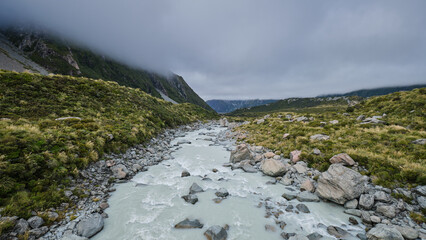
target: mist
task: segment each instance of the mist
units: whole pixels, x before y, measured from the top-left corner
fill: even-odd
[[[338,93],[364,88],[425,83],[426,69],[426,1],[421,0],[401,1],[384,0],[380,1],[284,1],[280,0],[260,1],[241,0],[229,1],[186,0],[178,1],[168,0],[148,1],[126,0],[75,0],[69,1],[47,0],[1,0],[0,5],[0,26],[5,27],[23,24],[34,25],[130,65],[162,73],[173,72],[184,77],[190,86],[204,99],[236,99],[308,97],[329,93]]]

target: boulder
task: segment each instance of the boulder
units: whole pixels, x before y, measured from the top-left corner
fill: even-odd
[[[362,213],[362,211],[357,209],[347,209],[343,211],[345,212],[344,213],[355,216],[360,217],[361,217]]]
[[[344,153],[339,153],[341,154],[334,155],[329,161],[333,164],[338,163],[342,163],[343,165],[347,165],[352,166],[356,163],[355,162],[348,154]]]
[[[261,166],[260,167],[263,173],[266,175],[274,177],[280,176],[284,175],[287,170],[286,166],[280,161],[273,159],[266,159],[261,162]]]
[[[310,192],[304,191],[305,192],[300,192],[297,196],[297,200],[301,202],[319,202],[320,200],[318,196]]]
[[[374,195],[366,194],[362,194],[360,197],[359,202],[359,206],[361,209],[365,209],[368,210],[372,208],[374,204]]]
[[[368,178],[364,177],[359,173],[351,169],[347,168],[340,164],[332,164],[327,171],[321,174],[318,180],[318,184],[316,192],[320,197],[334,202],[342,205],[349,200],[357,198],[366,190],[366,185]]]
[[[194,183],[193,183],[190,188],[189,190],[189,194],[199,193],[200,192],[204,192],[204,191],[198,184]]]
[[[354,200],[347,201],[344,205],[345,208],[348,209],[356,209],[358,205],[358,200],[356,199],[352,199]]]
[[[320,140],[318,141],[324,140],[328,140],[331,138],[327,135],[323,134],[316,134],[314,135],[313,135],[309,138],[312,140]]]
[[[236,149],[231,152],[230,158],[230,162],[232,163],[236,163],[240,162],[244,160],[252,160],[255,158],[246,144],[241,144],[237,146]]]
[[[186,177],[190,176],[190,174],[187,170],[184,170],[183,172],[182,170],[181,177]]]
[[[122,179],[126,178],[126,177],[129,172],[125,165],[121,164],[117,164],[119,165],[112,166],[111,169],[115,178],[118,179]]]
[[[103,229],[104,223],[104,221],[102,217],[99,213],[95,213],[82,220],[78,223],[76,227],[77,233],[80,236],[89,238],[93,236]]]
[[[331,226],[327,227],[327,232],[331,235],[335,236],[336,238],[340,239],[344,238],[345,239],[352,237],[351,236],[348,232],[341,228],[336,226]]]
[[[297,196],[297,194],[292,192],[286,192],[282,194],[282,197],[286,199],[287,200],[291,200],[296,198]]]
[[[26,220],[21,218],[22,219],[19,219],[16,223],[13,231],[17,233],[18,235],[22,235],[26,233],[29,229],[29,225],[27,221]]]
[[[306,180],[301,184],[300,189],[304,191],[313,192],[315,191],[315,187],[311,180],[309,179]]]
[[[276,154],[272,152],[268,152],[264,154],[264,157],[267,158],[273,158],[275,155]]]
[[[189,220],[187,217],[186,219],[178,223],[174,226],[174,228],[181,229],[198,228],[203,228],[204,225],[198,220],[197,219],[193,220]]]
[[[419,231],[408,226],[395,226],[395,227],[401,234],[405,239],[414,240],[412,239],[417,239],[419,236]]]
[[[320,234],[315,232],[313,233],[312,233],[306,236],[309,240],[318,240],[322,238],[323,236]]]
[[[189,203],[194,204],[197,202],[198,202],[198,197],[194,194],[191,194],[183,196],[182,197],[185,201]]]
[[[37,239],[41,237],[46,234],[49,230],[49,228],[47,226],[43,226],[43,227],[32,229],[29,231],[30,239],[34,238],[33,237]],[[85,239],[87,238],[82,238]]]
[[[295,150],[291,152],[290,155],[290,160],[294,163],[295,163],[301,160],[300,157],[300,156],[302,152],[298,150]]]
[[[417,201],[420,207],[422,208],[426,208],[426,197],[422,196],[418,196],[420,197],[417,197]]]
[[[395,227],[386,225],[384,224],[377,224],[374,228],[370,229],[367,233],[367,238],[370,240],[402,240],[404,239],[402,235]]]
[[[32,217],[31,217],[27,220],[31,228],[38,228],[44,224],[44,220],[40,217],[38,216],[34,216]]]
[[[229,194],[227,190],[223,188],[221,188],[214,194],[218,197],[224,198],[228,196]]]
[[[217,225],[214,225],[207,229],[205,233],[204,234],[208,240],[226,240],[228,236],[227,233],[227,232],[224,228]]]
[[[252,173],[256,173],[257,171],[257,169],[252,166],[248,161],[247,163],[241,164],[240,165],[241,169],[245,172]]]
[[[394,218],[396,215],[396,210],[394,206],[388,205],[381,205],[376,207],[376,212],[380,213],[385,216],[389,218]]]
[[[308,207],[304,204],[298,204],[297,206],[296,204],[296,208],[301,212],[306,213],[310,213],[310,211]]]
[[[418,139],[413,141],[412,142],[412,143],[421,145],[425,145],[426,143],[426,139]]]
[[[389,195],[383,191],[378,191],[374,193],[374,199],[377,201],[385,202],[389,202],[391,199]]]

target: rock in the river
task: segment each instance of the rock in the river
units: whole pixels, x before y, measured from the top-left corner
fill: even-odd
[[[112,171],[115,178],[118,179],[122,179],[126,178],[126,177],[129,172],[127,168],[123,164],[119,164],[112,167],[111,168]]]
[[[257,171],[257,169],[252,166],[249,162],[247,162],[245,163],[240,165],[243,170],[244,171],[250,173],[256,173]]]
[[[231,152],[230,158],[230,162],[232,163],[236,163],[240,162],[244,160],[251,160],[254,158],[253,155],[250,150],[246,144],[241,144],[237,146],[236,149]]]
[[[356,199],[352,199],[354,200],[347,201],[344,205],[345,208],[348,209],[356,209],[358,205],[358,200]]]
[[[298,150],[295,150],[291,152],[290,155],[290,160],[294,163],[295,163],[301,160],[300,157],[300,156],[302,152]]]
[[[370,240],[402,240],[404,239],[402,235],[395,227],[386,225],[384,224],[377,224],[376,226],[367,232],[367,238]]]
[[[190,188],[189,194],[199,193],[200,192],[204,192],[204,191],[198,184],[194,183],[193,183]]]
[[[323,236],[320,234],[315,232],[313,233],[312,233],[306,236],[309,240],[318,240],[322,238]]]
[[[296,208],[301,212],[306,213],[310,213],[310,211],[306,205],[302,204],[298,204],[297,206],[296,204]]]
[[[297,200],[299,200],[301,202],[319,202],[320,200],[318,196],[310,192],[304,191],[305,192],[300,192],[297,196]]]
[[[297,196],[297,194],[292,192],[286,192],[282,194],[282,197],[288,200],[291,200],[296,198]]]
[[[319,178],[318,183],[317,190],[317,194],[321,197],[340,204],[344,204],[346,201],[354,199],[360,196],[364,192],[366,188],[367,178],[363,176],[359,173],[351,169],[347,168],[340,164],[332,164],[327,171],[322,173]]]
[[[84,237],[90,238],[96,234],[100,231],[101,231],[104,225],[104,221],[102,217],[99,213],[95,213],[84,219],[79,222],[76,227],[77,231],[77,235]]]
[[[419,236],[419,231],[408,226],[395,226],[396,228],[401,234],[405,239],[414,240],[412,239],[417,239]]]
[[[359,202],[359,206],[361,209],[365,209],[368,210],[372,208],[374,204],[374,195],[366,194],[362,194],[360,197]]]
[[[343,211],[345,212],[344,213],[355,216],[360,217],[361,217],[362,213],[362,211],[357,209],[347,209]]]
[[[198,220],[197,219],[193,220],[189,220],[187,217],[186,219],[176,224],[174,227],[178,229],[198,228],[203,228],[204,225]]]
[[[329,161],[333,164],[338,163],[342,163],[343,165],[347,165],[352,166],[356,163],[355,162],[348,154],[344,153],[339,153],[341,154],[334,155]]]
[[[208,240],[226,240],[228,235],[227,236],[227,232],[224,228],[217,225],[213,225],[215,226],[212,226],[208,229],[207,230],[204,234]]]
[[[20,218],[22,219],[19,219],[16,223],[16,224],[14,228],[14,232],[15,232],[20,235],[26,234],[25,233],[28,229],[29,231],[29,226],[28,222],[24,219]]]
[[[325,140],[329,140],[330,138],[330,136],[323,134],[316,134],[314,135],[313,135],[309,138],[312,140],[320,140],[318,141]]]
[[[68,234],[64,235],[61,239],[62,240],[87,240],[89,239],[85,237],[81,237],[73,234]]]
[[[287,170],[285,165],[280,161],[273,159],[266,159],[262,161],[261,165],[261,169],[264,174],[270,176],[275,177],[284,175],[284,174]]]
[[[191,141],[187,140],[179,140],[177,143],[177,145],[187,144],[191,144]]]
[[[376,212],[380,213],[385,216],[389,218],[394,218],[396,215],[396,210],[394,206],[388,205],[381,205],[376,207]]]
[[[194,194],[191,194],[183,196],[182,197],[185,201],[189,203],[194,204],[197,202],[198,202],[198,197]]]
[[[181,177],[186,177],[190,176],[190,174],[187,170],[184,170],[183,172],[182,170]]]
[[[229,194],[227,190],[223,188],[221,188],[214,194],[218,197],[224,198],[228,196]]]
[[[296,234],[294,235],[289,237],[288,239],[291,240],[308,240],[310,239],[305,236],[300,234]]]
[[[359,224],[357,220],[353,217],[349,217],[349,222],[354,225],[358,225]]]
[[[335,226],[329,226],[328,228],[327,226],[327,231],[329,234],[334,236],[339,239],[345,238],[349,238],[351,235],[346,231],[339,227]]]
[[[32,217],[27,220],[32,229],[37,228],[38,228],[44,224],[44,220],[40,217],[38,216],[34,216]]]

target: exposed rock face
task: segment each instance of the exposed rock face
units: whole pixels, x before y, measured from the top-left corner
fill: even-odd
[[[236,163],[240,162],[244,160],[251,160],[253,159],[253,155],[246,144],[241,144],[237,146],[236,149],[231,152],[230,161],[232,163]]]
[[[354,199],[360,196],[365,191],[366,187],[367,178],[362,176],[361,174],[351,169],[347,168],[340,164],[332,164],[327,171],[321,174],[318,181],[317,194],[321,197],[339,204],[344,204],[346,201]]]
[[[338,163],[342,163],[343,165],[347,165],[352,166],[356,163],[355,162],[348,154],[344,153],[340,153],[332,157],[329,161],[333,164]]]
[[[262,161],[261,165],[261,169],[264,174],[270,176],[275,177],[284,175],[287,170],[286,166],[280,161],[273,159],[266,159]]]
[[[119,179],[123,179],[126,178],[126,177],[129,172],[125,165],[121,164],[118,164],[118,165],[111,167],[111,169],[115,178]]]
[[[104,221],[102,217],[99,213],[95,213],[90,216],[89,217],[82,220],[78,223],[76,228],[77,230],[77,234],[80,236],[89,238],[93,236],[103,229],[104,223]]]
[[[367,232],[367,238],[371,240],[402,240],[404,239],[400,232],[394,227],[383,224],[378,224],[373,228]]]
[[[302,152],[298,150],[295,150],[291,152],[290,155],[290,160],[294,163],[295,163],[301,160],[300,157],[300,156]]]
[[[227,238],[227,231],[223,228],[217,225],[213,225],[215,226],[212,226],[208,229],[207,230],[204,234],[208,240],[226,240]]]
[[[198,228],[203,228],[204,225],[198,220],[197,219],[193,220],[189,220],[188,218],[176,224],[174,227],[178,229]]]

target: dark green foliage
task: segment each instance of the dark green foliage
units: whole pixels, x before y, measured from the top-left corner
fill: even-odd
[[[377,96],[390,94],[391,93],[402,91],[409,91],[418,88],[422,88],[426,87],[426,84],[419,84],[415,85],[403,86],[391,87],[387,87],[370,89],[366,89],[358,90],[342,94],[332,94],[322,95],[318,97],[332,97],[351,96],[357,96],[366,98],[367,97]]]

